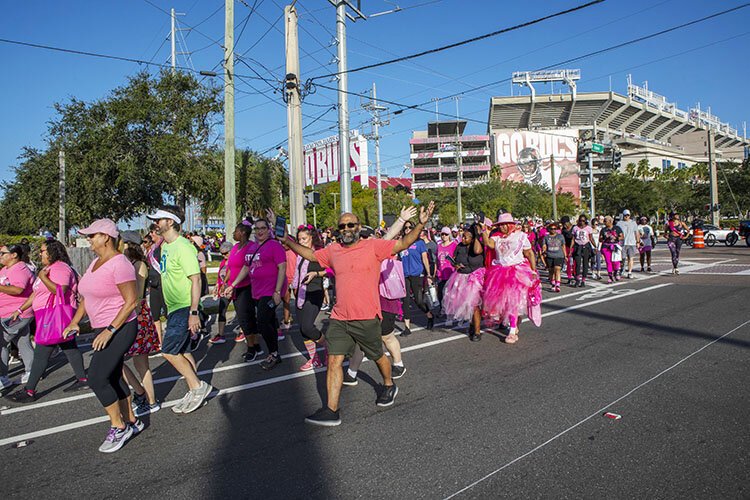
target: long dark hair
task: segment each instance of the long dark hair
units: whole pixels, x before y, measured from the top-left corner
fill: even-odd
[[[29,263],[29,258],[30,248],[27,244],[19,243],[15,244],[8,245],[8,252],[16,254],[19,261]]]
[[[71,267],[72,265],[66,249],[64,245],[60,241],[56,240],[48,240],[42,244],[46,246],[48,259],[50,265],[55,263],[59,261],[64,263]]]
[[[140,261],[143,262],[147,262],[143,251],[140,245],[128,243],[124,249],[123,254],[133,263]]]
[[[311,235],[313,247],[316,250],[322,249],[324,246],[320,233],[311,225],[301,226],[298,228],[297,241],[299,238],[299,232],[306,232]]]
[[[245,220],[240,223],[236,226],[236,229],[241,231],[245,236],[248,241],[252,237],[253,225],[252,221]]]

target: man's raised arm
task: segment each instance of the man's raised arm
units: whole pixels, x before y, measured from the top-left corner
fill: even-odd
[[[434,201],[430,201],[426,211],[424,207],[420,208],[419,218],[417,225],[407,234],[400,240],[397,241],[393,249],[392,254],[395,255],[404,250],[408,249],[419,237],[422,230],[434,211]]]

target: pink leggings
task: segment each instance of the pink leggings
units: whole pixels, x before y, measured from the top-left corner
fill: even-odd
[[[510,315],[508,319],[509,319],[509,324],[510,328],[517,328],[518,320],[517,322],[518,318],[516,315]]]
[[[612,258],[613,250],[606,246],[602,246],[601,253],[604,257],[606,264],[608,274],[612,275],[611,274],[618,271],[620,267],[621,263],[620,261],[613,262]]]

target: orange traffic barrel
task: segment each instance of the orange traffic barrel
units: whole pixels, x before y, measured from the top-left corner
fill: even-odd
[[[705,248],[704,237],[704,233],[702,229],[696,228],[693,235],[693,248],[700,249]]]

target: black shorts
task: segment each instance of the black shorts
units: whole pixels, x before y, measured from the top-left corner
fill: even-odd
[[[556,267],[562,267],[564,262],[564,258],[559,258],[549,257],[546,259],[547,263],[547,267],[548,269]]]
[[[390,334],[394,331],[395,327],[395,323],[397,316],[395,313],[392,313],[383,311],[382,313],[383,317],[381,321],[381,336],[386,336]]]
[[[167,312],[166,305],[164,301],[162,289],[161,287],[154,288],[150,286],[149,291],[149,305],[151,312],[154,321],[160,321],[162,317],[166,317],[168,313]]]

